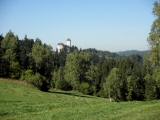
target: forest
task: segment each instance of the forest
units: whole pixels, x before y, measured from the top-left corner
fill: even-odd
[[[52,88],[57,89],[68,91],[73,90],[81,92],[85,94],[90,95],[101,97],[108,98],[112,101],[122,101],[143,100],[147,100],[160,99],[160,35],[160,2],[155,2],[154,6],[153,13],[156,17],[148,37],[148,42],[150,46],[150,52],[144,56],[136,55],[123,56],[118,54],[105,51],[101,51],[94,49],[80,49],[75,46],[69,47],[65,46],[63,50],[59,53],[53,50],[52,46],[42,42],[39,38],[34,39],[28,38],[27,35],[21,40],[16,34],[11,31],[7,32],[5,36],[1,35],[0,38],[0,77],[7,78],[19,79],[21,81],[25,81],[31,84],[39,89],[39,90],[47,92]]]

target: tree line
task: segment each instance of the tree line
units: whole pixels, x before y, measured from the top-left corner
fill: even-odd
[[[75,90],[89,95],[93,95],[101,97],[105,97],[116,101],[139,100],[145,100],[160,99],[160,32],[160,3],[155,1],[153,12],[156,17],[156,19],[153,24],[148,39],[151,49],[150,53],[142,57],[138,55],[122,56],[118,56],[117,54],[108,52],[99,52],[95,49],[79,49],[75,46],[69,47],[65,46],[63,50],[59,53],[53,50],[51,46],[44,43],[39,39],[31,39],[26,36],[21,40],[10,30],[5,36],[1,35],[0,38],[0,77],[14,78],[15,79],[23,80],[33,85],[39,89],[43,91],[47,91],[51,88],[54,88],[64,90]]]

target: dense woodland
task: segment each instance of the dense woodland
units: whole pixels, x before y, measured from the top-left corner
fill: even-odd
[[[52,88],[64,90],[75,90],[86,94],[109,98],[115,101],[140,100],[145,100],[160,99],[160,33],[160,3],[156,2],[154,6],[153,12],[156,17],[149,35],[148,40],[151,49],[150,52],[143,57],[139,55],[134,55],[124,56],[109,52],[105,51],[99,51],[95,49],[79,49],[75,46],[69,47],[65,46],[65,48],[59,53],[53,50],[51,46],[44,43],[39,39],[31,39],[26,36],[21,40],[10,30],[5,36],[1,35],[0,38],[0,77],[11,78],[22,80],[34,85],[34,86],[43,91],[47,91]]]

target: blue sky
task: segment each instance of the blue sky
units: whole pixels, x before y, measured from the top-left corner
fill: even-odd
[[[44,42],[50,44],[55,49],[57,43],[62,42],[69,38],[72,40],[72,43],[80,48],[94,48],[102,50],[117,51],[129,50],[134,49],[141,50],[145,50],[149,48],[147,41],[147,37],[151,27],[154,17],[152,14],[152,11],[154,0],[0,0],[0,33],[4,34],[10,30],[14,31],[22,39],[26,33],[29,38],[40,38]]]

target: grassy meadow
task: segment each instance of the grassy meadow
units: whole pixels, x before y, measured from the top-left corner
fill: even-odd
[[[72,91],[70,92],[60,91],[56,90],[52,90],[49,92],[42,92],[35,88],[21,81],[2,79],[1,77],[0,82],[0,120],[160,120],[160,101],[144,101],[122,102],[109,102],[107,99],[96,97],[84,95],[80,93]]]

